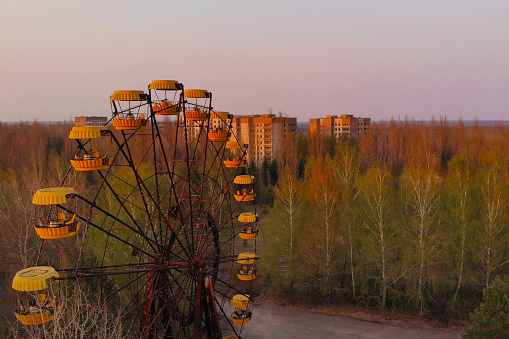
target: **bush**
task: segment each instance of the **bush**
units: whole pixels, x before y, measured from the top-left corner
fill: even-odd
[[[478,309],[470,315],[471,322],[471,326],[467,328],[466,332],[462,337],[466,339],[499,338],[509,338],[509,288],[498,276],[489,288],[486,288],[483,293],[483,301]]]

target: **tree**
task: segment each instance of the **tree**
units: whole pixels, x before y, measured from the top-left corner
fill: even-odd
[[[354,248],[355,218],[356,210],[355,205],[358,195],[358,191],[356,184],[360,169],[356,147],[343,141],[338,146],[337,152],[333,162],[333,168],[336,179],[340,185],[341,195],[339,207],[337,213],[341,215],[340,223],[344,228],[349,248],[349,263],[352,288],[352,297],[354,301],[356,298],[354,266]]]
[[[47,338],[57,339],[74,338],[83,338],[88,337],[100,339],[115,338],[125,338],[122,315],[109,309],[105,303],[89,297],[77,283],[72,288],[68,286],[60,290],[58,294],[58,302],[61,308],[56,312],[52,321],[36,326],[24,326],[19,323],[12,330],[13,338],[28,338],[32,339]]]
[[[402,126],[401,122],[391,119],[389,127],[388,146],[389,150],[388,167],[390,170],[391,174],[399,176],[404,168],[404,157],[406,145],[405,142],[405,136],[406,126]]]
[[[505,220],[507,215],[507,183],[504,175],[505,171],[502,164],[500,153],[494,150],[487,150],[482,156],[482,169],[480,175],[481,199],[482,203],[481,218],[481,232],[482,258],[485,274],[485,286],[489,287],[491,275],[495,270],[505,265],[509,260],[504,260],[500,252],[504,249],[507,238],[502,236],[504,233]]]
[[[456,299],[463,282],[463,275],[467,248],[466,247],[466,239],[472,232],[472,193],[473,165],[468,153],[464,152],[463,154],[455,156],[449,163],[448,167],[449,171],[446,181],[446,185],[452,201],[452,222],[458,232],[459,241],[458,268],[457,286],[453,298]]]
[[[264,159],[261,165],[261,178],[263,186],[265,187],[269,186],[270,182],[269,181],[269,161],[266,159]]]
[[[328,156],[323,159],[317,159],[309,163],[310,171],[307,183],[308,187],[307,193],[310,206],[310,217],[306,226],[306,243],[303,250],[308,261],[308,267],[315,268],[315,276],[321,283],[321,287],[322,291],[327,297],[331,296],[332,289],[331,280],[333,273],[337,271],[339,264],[337,257],[339,245],[343,243],[337,222],[338,218],[336,211],[337,204],[340,197],[338,184],[333,174],[332,165],[332,161]]]
[[[268,180],[270,185],[273,186],[277,185],[277,184],[279,177],[278,167],[278,163],[276,159],[273,159],[268,166],[267,169],[269,180]]]
[[[277,160],[277,164],[279,168],[279,174],[282,174],[283,169],[286,167],[290,167],[294,171],[296,171],[299,159],[296,142],[297,142],[296,137],[294,133],[290,133],[282,138],[280,146],[280,151],[277,152],[275,157],[273,161]]]
[[[301,159],[300,157],[297,167],[297,176],[299,180],[302,180],[304,178],[305,172],[306,163],[306,159],[302,157]]]
[[[438,217],[439,206],[440,178],[432,169],[425,169],[415,168],[405,170],[402,179],[402,186],[404,190],[406,199],[411,212],[411,221],[408,230],[412,241],[416,244],[417,252],[418,277],[417,292],[417,304],[421,313],[424,313],[424,297],[423,293],[426,280],[426,272],[428,264],[428,258],[432,251],[436,248],[436,243],[432,239],[438,227],[439,220]]]
[[[299,254],[298,247],[299,239],[302,235],[304,198],[304,191],[303,182],[299,181],[290,167],[285,167],[278,185],[275,189],[276,200],[273,208],[271,209],[270,216],[271,223],[267,226],[265,239],[266,243],[266,250],[265,255],[266,259],[270,264],[270,269],[276,282],[286,289],[292,291],[297,278],[297,274],[300,269],[298,264],[299,258]]]
[[[381,301],[379,306],[383,309],[386,307],[387,291],[389,287],[388,264],[388,255],[390,248],[390,242],[394,235],[389,220],[391,206],[390,202],[390,198],[392,194],[391,179],[390,173],[386,170],[381,168],[376,167],[368,170],[365,176],[360,180],[359,187],[361,193],[362,203],[362,214],[363,224],[367,229],[375,241],[377,254],[375,260],[378,264],[382,281],[380,289]]]
[[[483,301],[478,309],[470,315],[471,324],[466,330],[465,334],[461,335],[465,339],[476,339],[509,338],[509,288],[498,276],[491,286],[484,289],[483,294]]]

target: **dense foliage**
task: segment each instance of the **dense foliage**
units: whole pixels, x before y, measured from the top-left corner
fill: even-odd
[[[429,124],[392,121],[375,125],[371,132],[357,139],[332,140],[316,136],[297,136],[297,143],[287,143],[284,153],[296,154],[294,162],[278,158],[280,175],[274,188],[275,198],[268,225],[263,231],[265,250],[261,271],[272,292],[314,303],[352,304],[375,308],[408,310],[445,320],[451,317],[465,317],[480,304],[483,288],[490,286],[497,276],[506,276],[509,272],[508,200],[509,196],[509,129],[504,126],[465,126],[462,122],[452,125],[445,121],[433,121]],[[302,174],[302,161],[306,165]]]
[[[483,293],[483,301],[478,309],[470,317],[472,323],[463,336],[466,339],[476,339],[509,338],[509,288],[498,276],[489,288],[486,288]]]

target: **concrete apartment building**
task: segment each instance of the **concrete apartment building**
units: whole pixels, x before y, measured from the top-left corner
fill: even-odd
[[[92,116],[79,116],[75,117],[75,126],[100,126],[104,125],[108,121],[108,117]]]
[[[277,152],[281,150],[281,146],[286,138],[291,134],[295,134],[297,127],[297,118],[279,117],[273,114],[237,116],[231,116],[220,118],[215,113],[211,113],[209,124],[210,130],[223,129],[227,128],[227,122],[231,117],[232,133],[230,141],[240,141],[248,145],[247,152],[247,163],[254,161],[259,167],[265,159],[269,161],[273,160]],[[197,137],[200,132],[200,124],[188,124],[188,135],[192,138]],[[228,112],[217,112],[221,115]],[[183,119],[182,115],[179,119]]]
[[[284,143],[285,139],[291,135],[296,133],[297,125],[297,118],[281,117],[277,117],[273,114],[267,114],[263,115],[234,116],[232,120],[232,127],[233,135],[237,136],[238,140],[248,144],[247,159],[248,162],[254,161],[259,167],[265,159],[269,161],[273,160],[277,153],[284,150],[280,149]]]
[[[314,119],[310,119],[310,135],[319,134],[325,136],[333,136],[338,139],[341,136],[357,137],[365,133],[369,130],[371,123],[371,118],[365,118],[355,117],[352,115],[348,115],[344,114],[339,117],[335,115],[329,115],[324,118]]]

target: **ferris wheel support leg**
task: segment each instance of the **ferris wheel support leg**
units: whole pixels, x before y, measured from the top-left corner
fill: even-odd
[[[193,335],[194,339],[200,339],[201,337],[202,310],[202,304],[201,306],[202,301],[204,286],[204,282],[205,274],[201,268],[199,273],[198,271],[197,284],[195,298],[195,303],[194,326],[194,333]]]
[[[206,298],[209,317],[211,336],[214,339],[221,339],[222,337],[221,328],[219,322],[218,314],[215,302],[214,287],[212,283],[212,279],[210,277],[206,277],[204,283],[205,281]]]
[[[140,339],[150,339],[150,318],[154,311],[154,299],[149,299],[145,301],[140,322],[141,326],[140,333]],[[154,272],[149,272],[147,275],[146,291],[147,295],[152,294],[154,289],[155,276]]]

